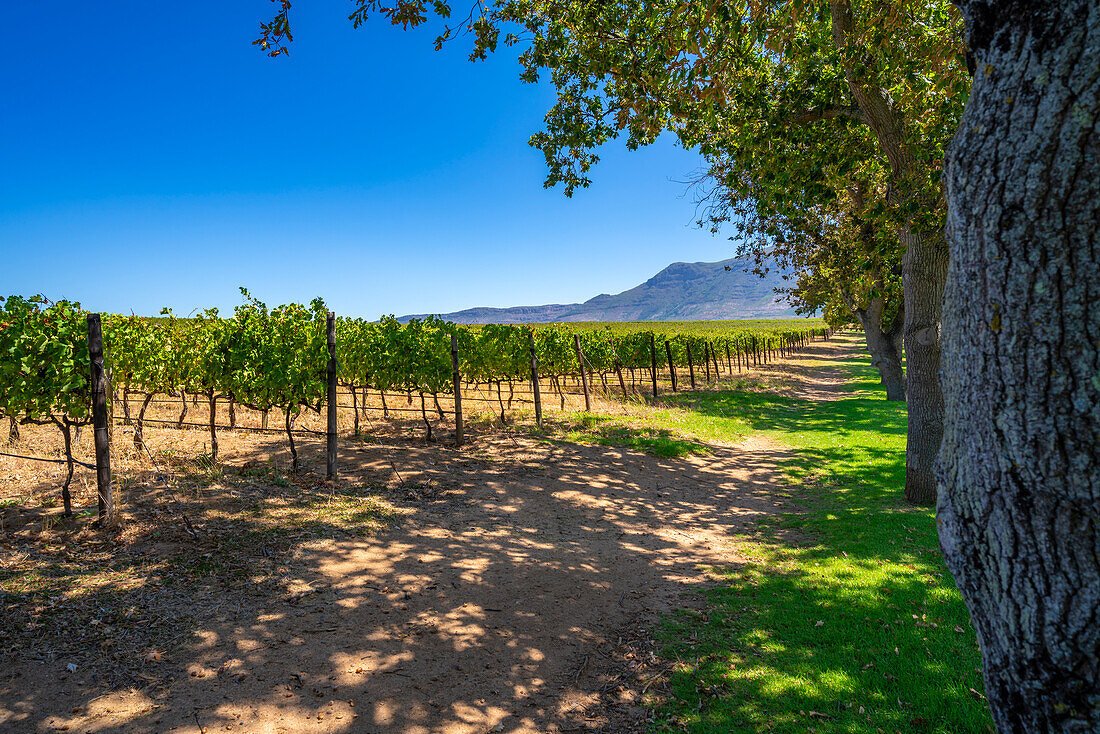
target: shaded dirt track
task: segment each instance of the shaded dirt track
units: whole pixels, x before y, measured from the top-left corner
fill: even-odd
[[[709,456],[667,460],[617,448],[541,442],[496,435],[461,453],[424,446],[399,455],[399,468],[430,488],[407,518],[371,537],[313,540],[300,545],[282,563],[290,582],[284,594],[273,596],[265,585],[213,596],[201,609],[190,640],[154,663],[157,682],[143,688],[102,693],[76,675],[58,675],[59,662],[13,661],[10,676],[0,682],[0,731],[247,732],[473,732],[638,731],[646,727],[637,696],[661,672],[659,663],[630,642],[663,611],[693,604],[692,590],[707,581],[701,566],[737,563],[736,537],[749,521],[782,510],[777,466],[785,457],[783,448],[751,436],[735,446],[715,446]],[[849,341],[815,344],[801,358],[777,366],[773,376],[789,388],[826,399],[839,378],[805,360],[827,358],[852,348]],[[387,456],[370,448],[341,452],[344,476],[376,476],[390,471]],[[653,678],[632,674],[645,661]]]

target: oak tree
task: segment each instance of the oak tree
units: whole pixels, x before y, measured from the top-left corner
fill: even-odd
[[[941,455],[941,488],[938,511],[941,545],[978,630],[987,694],[1000,733],[1100,732],[1100,309],[1100,4],[1089,0],[962,0],[975,73],[973,91],[951,148],[948,167],[950,265],[944,310],[944,381],[947,427]]]

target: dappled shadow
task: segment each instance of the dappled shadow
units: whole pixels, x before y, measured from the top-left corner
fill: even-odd
[[[701,731],[783,731],[856,732],[880,730],[984,732],[989,718],[974,700],[981,687],[973,630],[941,567],[932,563],[912,569],[850,554],[853,573],[837,572],[831,584],[803,571],[780,568],[728,575],[726,585],[709,592],[705,617],[680,615],[669,626],[679,639],[669,652],[685,662],[670,682],[677,701],[669,709]],[[800,553],[801,565],[833,565],[840,548],[820,547]],[[727,680],[718,691],[700,681]],[[732,667],[739,673],[733,680],[728,677]],[[859,629],[857,636],[842,630]],[[693,661],[700,667],[689,673]]]
[[[782,430],[796,445],[784,463],[803,511],[765,520],[753,536],[763,555],[757,562],[722,571],[723,584],[706,592],[707,606],[698,612],[678,612],[668,624],[669,654],[682,661],[671,681],[672,696],[661,712],[663,727],[690,731],[863,732],[986,732],[991,723],[983,695],[975,633],[938,548],[935,518],[930,510],[903,502],[905,405],[885,401],[866,359],[835,360],[855,378],[832,401],[808,401],[765,394],[719,394],[688,397],[688,404],[710,414],[738,413],[760,430]],[[793,529],[808,539],[795,547],[775,531]]]
[[[567,440],[636,449],[650,455],[666,458],[673,458],[694,455],[703,455],[711,453],[711,447],[697,439],[675,433],[668,428],[632,424],[626,420],[611,416],[584,413],[578,416],[576,420],[555,422],[545,421],[543,426],[549,426],[548,430],[533,430],[534,434],[550,436],[562,434]]]
[[[702,393],[683,394],[666,398],[666,402],[706,415],[721,417],[736,417],[746,420],[755,431],[787,431],[828,433],[842,438],[855,431],[875,430],[890,435],[905,435],[905,404],[888,402],[875,395],[846,397],[842,400],[818,401],[764,392],[729,390],[716,390]]]
[[[819,450],[800,449],[792,466],[802,466],[804,483],[798,493],[807,509],[794,515],[765,519],[754,538],[769,552],[762,564],[723,570],[723,585],[706,592],[708,603],[703,616],[679,613],[669,626],[673,641],[669,653],[685,662],[671,681],[675,700],[664,713],[680,724],[687,720],[699,731],[770,731],[871,732],[879,730],[985,732],[990,721],[984,701],[975,633],[938,549],[934,517],[927,509],[908,506],[899,497],[905,463],[901,452],[867,445],[842,445]],[[790,529],[808,534],[808,542],[793,546],[773,531]],[[718,689],[699,681],[728,681]]]
[[[856,394],[834,403],[714,385],[706,391],[663,398],[703,416],[738,417],[760,431],[825,432],[838,437],[835,447],[794,452],[756,438],[735,447],[709,446],[709,455],[662,459],[614,445],[653,437],[643,429],[597,433],[607,446],[587,446],[473,425],[467,447],[410,439],[408,426],[375,431],[361,441],[341,441],[339,482],[324,483],[322,445],[315,439],[302,440],[303,471],[291,480],[270,468],[287,465],[287,448],[279,437],[252,437],[236,451],[226,447],[225,467],[246,483],[196,471],[173,495],[147,473],[136,478],[123,505],[151,504],[140,539],[121,551],[107,538],[89,535],[90,550],[63,550],[69,536],[9,552],[48,554],[53,574],[81,574],[82,553],[99,553],[127,581],[92,573],[76,594],[62,595],[47,581],[18,598],[5,596],[3,628],[15,635],[0,688],[0,730],[35,731],[65,726],[82,731],[263,731],[526,732],[585,729],[642,730],[646,711],[629,705],[618,719],[608,719],[611,652],[623,627],[693,604],[685,592],[708,585],[700,566],[738,568],[737,537],[788,506],[777,491],[779,468],[852,465],[851,482],[891,487],[863,455],[845,455],[844,434],[873,427],[896,436],[905,430],[899,406]],[[887,603],[847,597],[843,589],[813,590],[792,574],[732,582],[728,619],[742,618],[751,630],[801,625],[828,610],[839,624],[870,624],[897,611]],[[810,642],[794,636],[781,642],[794,652],[791,675],[820,681],[807,703],[832,700],[832,676],[853,676],[864,663],[815,658]],[[737,602],[745,585],[760,593],[797,597],[806,607],[788,618],[750,619],[769,609]],[[854,493],[834,521],[866,521],[875,499]],[[884,595],[927,593],[907,579],[883,578]],[[766,706],[778,693],[758,689],[736,699],[745,706]],[[301,511],[282,514],[290,526],[273,525],[271,507],[292,506],[298,497]],[[819,553],[823,564],[842,549],[810,544],[796,552]],[[865,549],[858,561],[872,567],[890,556]],[[829,492],[829,478],[805,471],[804,479]],[[193,512],[198,539],[185,532],[180,517]],[[934,673],[935,662],[914,654],[920,672]],[[389,525],[364,536],[356,524]],[[745,637],[746,650],[768,641]],[[42,636],[24,623],[51,629]],[[376,493],[391,504],[373,504]]]
[[[0,694],[0,728],[21,732],[64,725],[83,731],[146,731],[220,729],[310,731],[544,731],[585,724],[605,664],[589,659],[625,625],[684,604],[678,595],[705,580],[697,565],[735,561],[730,543],[749,518],[775,512],[775,453],[716,447],[710,456],[667,460],[616,447],[587,446],[486,432],[462,449],[394,436],[341,445],[341,481],[330,489],[321,480],[322,444],[306,439],[300,449],[306,466],[285,493],[310,492],[354,497],[381,490],[397,508],[389,527],[367,537],[349,537],[348,524],[317,514],[298,539],[259,516],[223,508],[225,524],[216,535],[200,527],[197,541],[186,535],[164,499],[160,529],[111,561],[120,572],[133,563],[142,569],[132,589],[111,582],[110,574],[70,597],[5,599],[5,627],[47,604],[38,614],[70,620],[30,657],[26,645],[9,663]],[[283,443],[259,437],[249,455],[286,456]],[[161,656],[146,660],[133,640],[145,634]],[[78,572],[76,556],[59,560],[58,573]],[[119,645],[138,658],[113,658],[111,635]],[[167,566],[153,562],[167,553],[183,556]],[[189,512],[191,495],[180,491],[179,510]],[[104,696],[106,681],[127,686]]]

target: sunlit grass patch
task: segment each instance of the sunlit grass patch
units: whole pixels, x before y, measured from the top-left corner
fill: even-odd
[[[679,420],[664,410],[665,415],[654,421],[650,415],[632,416],[611,416],[587,413],[570,414],[555,422],[548,422],[543,430],[534,430],[535,434],[558,440],[627,448],[662,457],[669,458],[708,454],[712,450],[696,436],[700,432],[695,430],[691,420]]]
[[[759,524],[740,549],[750,560],[740,567],[719,570],[721,585],[706,593],[707,605],[702,613],[679,613],[668,618],[663,633],[667,655],[679,662],[671,676],[672,695],[658,704],[656,730],[664,732],[986,732],[992,726],[982,691],[977,644],[968,614],[939,553],[933,511],[906,505],[902,498],[904,475],[905,405],[884,401],[865,359],[849,365],[854,377],[841,400],[818,402],[757,392],[728,391],[684,396],[683,403],[703,413],[742,417],[758,432],[795,450],[784,468],[793,491],[807,511]],[[798,533],[798,543],[789,542],[792,529]]]

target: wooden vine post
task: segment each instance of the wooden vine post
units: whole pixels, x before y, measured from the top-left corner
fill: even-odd
[[[690,385],[692,390],[696,390],[696,386],[693,362],[690,342],[686,342],[686,347],[689,370]]]
[[[585,402],[585,412],[591,412],[590,397],[586,372],[584,366],[584,359],[579,334],[574,334],[574,341],[580,372],[582,386]]]
[[[91,389],[98,502],[98,520],[101,525],[106,525],[114,522],[115,510],[110,460],[108,421],[101,318],[99,314],[87,314],[88,342],[91,371]]]
[[[216,463],[218,453],[217,428],[216,423],[217,395],[214,388],[210,387],[207,394],[209,405],[209,427],[211,442],[211,461]]]
[[[651,332],[651,366],[652,388],[652,395],[655,400],[658,394],[657,379],[657,363],[655,343],[655,337]]]
[[[457,446],[462,446],[464,438],[464,434],[461,393],[461,378],[459,368],[458,339],[457,334],[451,333],[451,342],[452,372],[453,385],[455,418],[455,440]],[[538,407],[537,390],[537,383],[535,388],[536,402]]]
[[[729,345],[729,339],[724,339],[724,345],[727,358],[727,363],[728,371],[732,377],[733,369],[732,358]]]
[[[537,357],[534,336],[533,332],[529,331],[529,345],[530,365],[533,394],[535,409],[536,425],[541,427],[542,423],[542,411],[539,382]]]
[[[708,384],[711,380],[711,360],[709,342],[704,342],[704,361],[706,373],[706,377]]]
[[[336,347],[335,316],[334,312],[328,312],[326,322],[328,355],[327,378],[327,463],[326,479],[334,480],[337,476],[337,368]]]
[[[677,392],[677,378],[675,370],[672,352],[670,344],[666,339],[665,344],[673,392]]]

